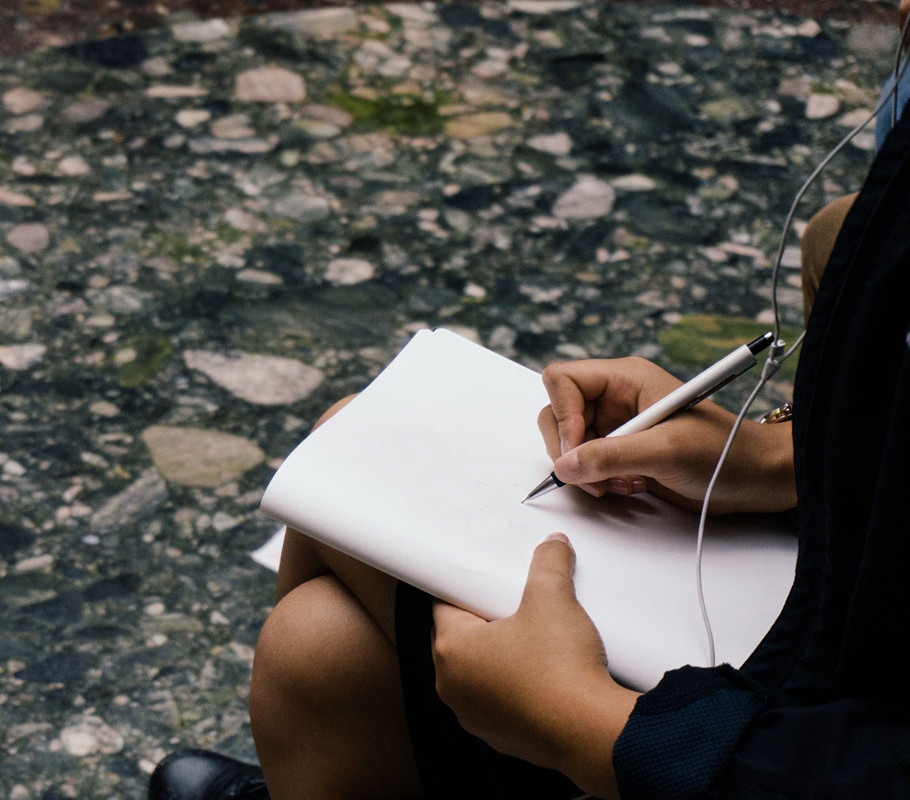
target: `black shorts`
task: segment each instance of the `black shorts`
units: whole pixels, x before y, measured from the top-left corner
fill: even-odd
[[[453,712],[439,700],[435,690],[435,676],[430,647],[430,631],[432,627],[432,598],[423,592],[400,582],[396,597],[395,622],[398,658],[404,695],[404,704],[419,774],[425,797],[467,799],[518,797],[522,800],[561,800],[585,795],[561,773],[532,765],[522,760],[501,754],[461,728]]]

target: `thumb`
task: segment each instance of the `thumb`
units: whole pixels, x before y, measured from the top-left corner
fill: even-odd
[[[565,600],[575,601],[574,574],[576,554],[567,537],[561,533],[552,533],[536,547],[530,564],[528,576],[519,609],[531,611],[542,605],[551,606]]]
[[[592,483],[614,477],[629,475],[641,475],[654,476],[659,470],[659,465],[667,459],[667,443],[652,430],[615,437],[604,437],[591,440],[566,453],[554,462],[554,469],[558,478],[566,483]]]

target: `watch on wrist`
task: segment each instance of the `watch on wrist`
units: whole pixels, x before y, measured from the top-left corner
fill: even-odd
[[[783,405],[771,411],[760,418],[759,423],[777,423],[790,421],[793,417],[793,404],[788,402]]]

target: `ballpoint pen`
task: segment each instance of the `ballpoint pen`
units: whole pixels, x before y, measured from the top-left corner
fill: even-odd
[[[774,336],[770,331],[748,343],[742,345],[704,371],[611,432],[608,437],[619,436],[642,431],[657,424],[678,411],[690,408],[757,364],[756,355],[772,344]],[[523,503],[536,498],[565,485],[553,471],[524,498]]]

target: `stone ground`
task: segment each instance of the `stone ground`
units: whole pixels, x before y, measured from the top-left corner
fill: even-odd
[[[0,59],[0,729],[0,796],[17,800],[142,797],[153,763],[177,746],[205,746],[253,759],[246,705],[253,646],[271,602],[272,576],[248,556],[275,528],[256,508],[270,473],[331,401],[366,384],[418,328],[446,325],[536,369],[555,359],[642,353],[684,376],[768,324],[771,263],[789,201],[814,163],[874,104],[897,36],[889,25],[677,4],[661,6],[515,0],[479,5],[390,4],[172,22],[129,36]],[[872,137],[863,133],[840,157],[797,215],[797,233],[821,203],[858,186],[872,156]],[[801,321],[796,235],[786,253],[781,297],[788,325]],[[761,404],[771,408],[789,396],[784,373]],[[733,404],[748,388],[744,382],[724,395]]]

